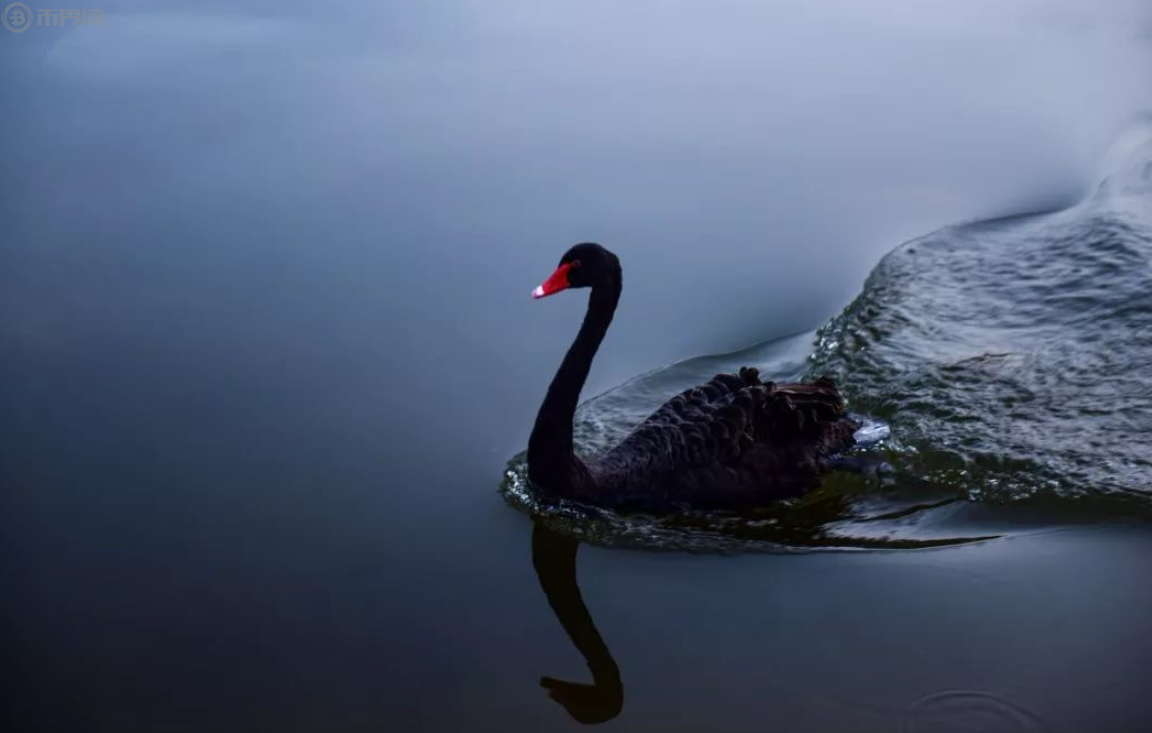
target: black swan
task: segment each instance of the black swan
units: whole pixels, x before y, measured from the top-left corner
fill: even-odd
[[[706,384],[674,396],[615,447],[593,462],[584,462],[573,450],[573,416],[595,355],[611,323],[622,289],[622,270],[617,256],[596,243],[581,243],[564,254],[556,271],[532,293],[537,299],[571,288],[590,287],[589,305],[582,325],[551,383],[531,433],[528,450],[528,478],[541,494],[610,508],[667,513],[688,508],[741,509],[798,496],[818,485],[821,472],[830,458],[854,445],[853,435],[859,425],[846,415],[843,400],[834,383],[826,377],[812,383],[778,384],[760,381],[757,369],[744,367],[736,374],[719,374]]]

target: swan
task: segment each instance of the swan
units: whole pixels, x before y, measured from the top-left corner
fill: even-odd
[[[539,494],[619,510],[670,513],[691,509],[744,509],[801,495],[817,486],[823,469],[835,455],[852,447],[858,424],[847,416],[842,397],[833,381],[825,376],[812,383],[777,384],[761,381],[757,369],[744,367],[736,374],[719,374],[704,385],[686,390],[668,401],[611,450],[594,460],[584,461],[573,452],[573,418],[589,369],[612,321],[622,290],[622,269],[617,256],[599,244],[588,242],[570,247],[555,270],[532,294],[535,300],[574,288],[591,288],[586,314],[578,333],[549,386],[530,435],[527,458],[529,479]]]

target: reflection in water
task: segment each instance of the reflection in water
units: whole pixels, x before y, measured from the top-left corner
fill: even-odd
[[[559,680],[544,675],[539,683],[548,691],[551,698],[563,706],[576,721],[588,724],[602,723],[618,715],[623,705],[623,688],[618,667],[597,629],[583,600],[576,579],[576,557],[579,541],[557,533],[536,522],[532,534],[532,558],[540,584],[550,605],[564,629],[585,660],[594,679],[591,685]]]
[[[532,560],[541,586],[553,611],[571,640],[583,657],[592,674],[592,684],[570,682],[542,675],[540,682],[551,698],[563,706],[573,719],[584,724],[599,724],[617,717],[623,708],[624,692],[619,669],[584,602],[577,583],[576,556],[581,540],[555,531],[537,519],[532,531]],[[993,692],[974,690],[946,690],[924,695],[914,700],[903,716],[902,728],[905,733],[922,733],[928,731],[983,731],[999,733],[1039,733],[1047,728],[1036,714],[1004,696]]]

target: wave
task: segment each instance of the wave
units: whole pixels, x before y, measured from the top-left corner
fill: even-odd
[[[839,377],[855,408],[889,420],[905,451],[924,455],[920,475],[964,488],[971,499],[1015,500],[1044,490],[1067,496],[1116,492],[1152,496],[1152,230],[1152,133],[1145,130],[1136,145],[1126,139],[1127,156],[1085,201],[1062,211],[949,227],[901,246],[885,257],[869,277],[862,293],[843,313],[820,331],[810,370]]]

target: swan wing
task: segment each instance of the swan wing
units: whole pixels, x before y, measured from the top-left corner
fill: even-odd
[[[698,506],[725,506],[784,498],[802,493],[819,480],[818,458],[851,446],[855,424],[845,416],[844,402],[832,380],[824,378],[812,383],[778,384],[762,382],[756,369],[742,368],[738,374],[718,374],[706,384],[681,392],[659,408],[602,459],[598,466],[601,484],[612,485],[620,503],[684,504]]]

